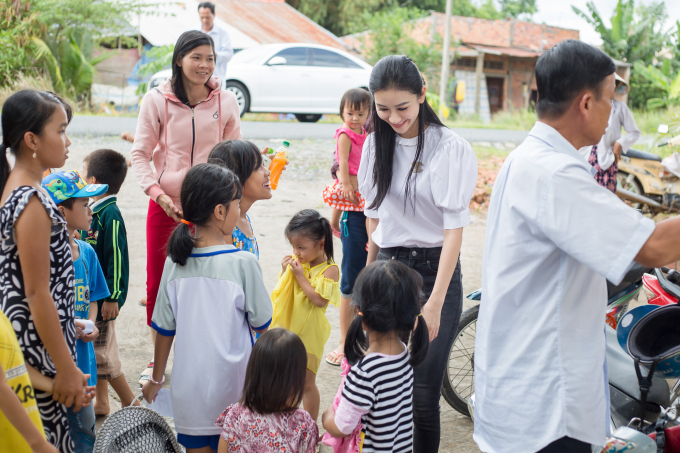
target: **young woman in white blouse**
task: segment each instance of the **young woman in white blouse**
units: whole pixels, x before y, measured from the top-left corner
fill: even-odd
[[[444,126],[426,100],[426,87],[417,66],[407,56],[395,56],[382,58],[372,69],[369,86],[374,97],[373,114],[375,130],[365,141],[358,177],[360,189],[366,200],[369,238],[368,263],[378,260],[397,259],[417,271],[423,278],[424,304],[422,314],[428,326],[431,343],[425,361],[415,369],[413,401],[414,413],[414,453],[438,452],[440,437],[440,390],[450,349],[454,341],[462,307],[462,288],[459,258],[463,228],[470,223],[469,203],[476,185],[477,173],[477,159],[469,143]]]

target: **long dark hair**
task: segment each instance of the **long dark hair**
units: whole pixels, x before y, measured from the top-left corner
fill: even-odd
[[[0,146],[0,192],[3,190],[9,175],[10,167],[6,157],[6,151],[8,150],[17,157],[26,132],[31,132],[37,135],[41,135],[44,128],[58,107],[62,107],[65,111],[69,124],[72,118],[72,109],[63,99],[54,93],[46,91],[21,90],[7,98],[2,108],[1,122],[2,126],[2,142]]]
[[[377,91],[392,89],[402,90],[420,96],[425,85],[424,80],[415,63],[405,55],[391,55],[383,58],[374,66],[370,76],[369,88],[374,97]],[[375,145],[375,164],[373,170],[373,185],[377,190],[375,198],[369,209],[378,209],[389,191],[392,183],[395,146],[397,134],[389,124],[379,118],[375,102],[373,102],[371,116]],[[418,131],[416,152],[405,182],[405,194],[404,209],[407,201],[411,197],[411,203],[415,212],[415,198],[416,188],[411,181],[415,167],[421,158],[424,144],[425,124],[444,126],[440,119],[425,99],[419,108],[418,121]]]
[[[225,140],[214,146],[209,155],[209,159],[213,158],[222,160],[230,170],[234,172],[238,177],[243,186],[246,181],[256,169],[262,165],[263,160],[261,152],[256,145],[249,141],[241,140]]]
[[[188,104],[188,100],[182,79],[182,69],[177,62],[185,57],[184,56],[197,47],[205,45],[210,45],[216,58],[214,43],[213,39],[208,35],[200,31],[194,30],[185,32],[178,38],[173,52],[171,85],[174,94],[183,104]]]
[[[386,334],[395,331],[401,340],[409,343],[410,365],[416,366],[424,361],[429,345],[428,328],[423,318],[419,317],[424,301],[422,290],[422,277],[415,271],[397,260],[375,261],[363,269],[356,280],[353,293],[352,304],[357,307],[360,314],[355,317],[348,330],[344,348],[347,359],[352,366],[363,357],[368,346],[368,339],[363,330],[363,323],[370,330]]]
[[[180,198],[184,219],[195,225],[204,226],[209,222],[216,206],[223,205],[227,207],[233,200],[240,199],[242,191],[241,186],[235,174],[223,166],[211,163],[195,165],[188,171],[183,181],[181,188]],[[185,265],[195,245],[195,239],[191,236],[189,225],[180,222],[173,232],[168,242],[167,253],[176,264]]]
[[[275,328],[266,332],[259,337],[252,350],[246,371],[245,382],[241,398],[239,402],[252,412],[264,415],[272,413],[289,412],[295,411],[301,403],[305,388],[307,357],[306,349],[302,341],[296,334],[282,328]]]
[[[285,237],[289,239],[292,235],[297,234],[317,242],[324,240],[324,251],[328,264],[333,260],[333,237],[330,222],[317,211],[313,209],[305,209],[295,214],[291,219],[284,231]]]

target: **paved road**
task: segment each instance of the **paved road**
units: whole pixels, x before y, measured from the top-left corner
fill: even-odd
[[[297,140],[306,139],[331,139],[339,125],[327,123],[271,122],[244,122],[242,124],[243,137],[247,139],[292,139]],[[88,116],[75,116],[68,130],[70,135],[106,136],[117,135],[124,131],[135,131],[138,118],[120,117]],[[503,130],[454,128],[457,133],[470,142],[506,142],[521,143],[527,135],[527,132]]]

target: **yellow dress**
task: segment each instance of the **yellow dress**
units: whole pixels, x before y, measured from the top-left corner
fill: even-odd
[[[278,282],[271,296],[273,304],[273,312],[271,328],[282,327],[297,334],[302,340],[307,350],[308,360],[307,368],[316,374],[320,365],[325,345],[330,335],[331,327],[325,315],[328,304],[322,308],[314,305],[307,297],[292,273],[289,265],[285,272],[279,276]],[[339,283],[323,276],[324,272],[332,266],[339,267],[334,263],[325,262],[312,268],[307,264],[303,264],[304,273],[316,292],[329,301],[329,303],[339,308],[341,295]]]

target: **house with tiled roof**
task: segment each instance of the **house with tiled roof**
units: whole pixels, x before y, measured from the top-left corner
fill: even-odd
[[[506,110],[527,108],[537,100],[537,90],[534,72],[536,62],[542,53],[565,39],[579,39],[579,31],[513,19],[493,20],[459,16],[451,16],[451,70],[452,80],[464,80],[466,85],[465,101],[459,106],[460,113],[477,114],[484,120],[488,120],[491,114]],[[418,43],[431,44],[437,35],[444,37],[445,14],[433,12],[428,16],[414,21],[410,34]],[[370,36],[368,31],[340,38],[355,51],[361,51],[362,46]],[[627,77],[629,69],[625,63],[618,63],[621,75]]]

